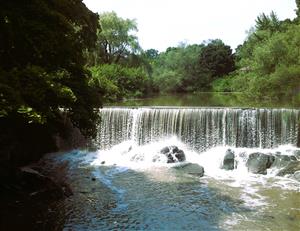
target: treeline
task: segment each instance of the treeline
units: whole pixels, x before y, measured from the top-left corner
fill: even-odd
[[[99,24],[102,29],[98,31],[96,45],[94,50],[86,53],[88,60],[88,66],[92,74],[91,84],[100,89],[104,94],[104,101],[111,101],[131,97],[140,97],[148,94],[172,92],[183,92],[206,91],[211,89],[213,81],[235,70],[234,56],[230,47],[226,45],[220,40],[211,40],[202,44],[189,45],[181,44],[177,47],[170,47],[164,52],[160,52],[154,49],[144,51],[140,48],[137,37],[133,35],[137,30],[137,26],[134,20],[120,18],[113,12],[108,12],[100,15],[100,19]]]
[[[153,84],[153,89],[160,92],[184,92],[207,91],[211,90],[211,85],[213,81],[235,70],[234,56],[230,47],[226,45],[220,40],[211,40],[206,43],[200,44],[188,45],[182,44],[177,47],[168,48],[165,52],[160,53],[152,62],[153,74],[152,72]]]
[[[284,98],[300,100],[300,10],[300,1],[296,0],[297,6],[297,19],[280,21],[273,11],[270,15],[262,14],[256,20],[256,24],[243,44],[237,48],[236,54],[236,62],[237,70],[225,78],[220,79],[214,82],[213,85],[215,91],[242,92],[248,97],[258,99],[279,99]]]
[[[280,21],[274,12],[269,15],[263,14],[257,17],[256,24],[250,31],[244,43],[238,47],[234,54],[230,47],[218,39],[205,41],[201,44],[188,45],[183,43],[175,47],[169,47],[163,53],[153,49],[144,51],[140,48],[137,38],[133,35],[137,30],[136,21],[120,18],[113,12],[100,15],[100,26],[102,30],[98,32],[96,49],[88,53],[88,65],[93,77],[91,83],[103,92],[105,101],[112,101],[130,97],[139,97],[150,94],[207,91],[230,92],[242,92],[246,97],[263,100],[299,96],[300,86],[300,70],[299,66],[300,58],[300,47],[299,0],[297,0],[297,19]]]

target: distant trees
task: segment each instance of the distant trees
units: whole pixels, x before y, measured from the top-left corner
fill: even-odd
[[[93,50],[86,52],[88,59],[88,65],[93,77],[89,82],[91,86],[95,87],[103,96],[104,102],[119,100],[123,98],[144,96],[149,91],[150,85],[150,73],[152,71],[148,55],[156,56],[154,51],[149,51],[149,53],[144,53],[140,47],[137,37],[133,33],[137,31],[137,25],[135,20],[119,18],[115,12],[107,12],[100,15],[99,26],[100,28],[97,33],[97,39],[95,48]]]
[[[177,47],[169,48],[158,56],[153,65],[153,76],[154,86],[161,91],[182,92],[210,90],[213,80],[222,76],[226,75],[234,70],[235,66],[232,51],[229,46],[227,46],[220,40],[211,40],[208,44],[192,45],[182,45]]]
[[[255,28],[243,45],[238,48],[236,53],[238,70],[233,74],[230,77],[214,82],[214,89],[220,91],[238,91],[243,92],[252,98],[264,99],[290,97],[288,98],[300,97],[299,90],[300,92],[300,25],[297,18],[293,22],[289,20],[279,21],[276,15],[273,11],[269,16],[262,14],[257,18]],[[299,1],[296,1],[298,6],[299,8]]]
[[[130,19],[125,19],[118,17],[115,12],[108,12],[100,14],[99,24],[102,29],[97,31],[97,38],[96,47],[94,51],[90,55],[90,60],[93,65],[101,63],[110,64],[119,64],[124,59],[128,58],[131,54],[135,54],[141,50],[137,38],[134,34],[137,30],[137,25],[135,21]]]

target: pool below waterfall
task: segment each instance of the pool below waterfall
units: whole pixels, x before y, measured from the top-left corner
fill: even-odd
[[[76,150],[61,154],[52,154],[45,157],[45,161],[55,166],[67,165],[67,178],[75,195],[53,205],[51,210],[56,211],[56,218],[51,224],[51,230],[203,230],[300,230],[300,164],[299,127],[300,109],[213,108],[148,107],[135,108],[127,107],[108,107],[100,109],[101,121],[98,130],[98,136],[94,141],[95,151]]]

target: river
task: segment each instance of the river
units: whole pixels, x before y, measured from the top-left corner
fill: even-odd
[[[102,119],[98,129],[98,135],[94,142],[94,151],[79,150],[46,156],[44,160],[52,165],[57,166],[67,163],[67,177],[75,195],[51,205],[52,217],[46,222],[43,230],[205,230],[285,230],[296,231],[300,230],[300,182],[295,179],[293,174],[278,175],[290,162],[275,162],[283,157],[293,161],[299,165],[300,160],[299,137],[299,125],[300,111],[293,102],[251,103],[243,101],[237,96],[205,93],[194,95],[176,95],[138,100],[129,100],[113,105],[108,105],[99,111]],[[248,162],[253,153],[272,157],[274,162],[268,166],[263,175],[250,172]],[[185,160],[180,161],[174,157],[175,161],[170,163],[168,157],[162,151],[165,147],[175,147],[184,152]],[[227,170],[221,167],[227,152],[232,152],[234,157],[234,168]],[[204,176],[185,169],[192,164],[199,170],[199,166],[204,167]]]

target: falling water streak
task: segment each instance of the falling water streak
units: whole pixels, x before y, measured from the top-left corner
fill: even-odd
[[[139,145],[145,144],[159,139],[165,137],[176,136],[183,142],[187,144],[192,148],[201,152],[213,147],[222,146],[248,147],[271,148],[286,144],[297,145],[298,137],[298,123],[300,110],[294,109],[242,109],[220,108],[149,108],[130,109],[128,108],[104,108],[100,110],[101,121],[98,136],[96,140],[98,146],[102,149],[107,149],[123,141],[130,140]]]

